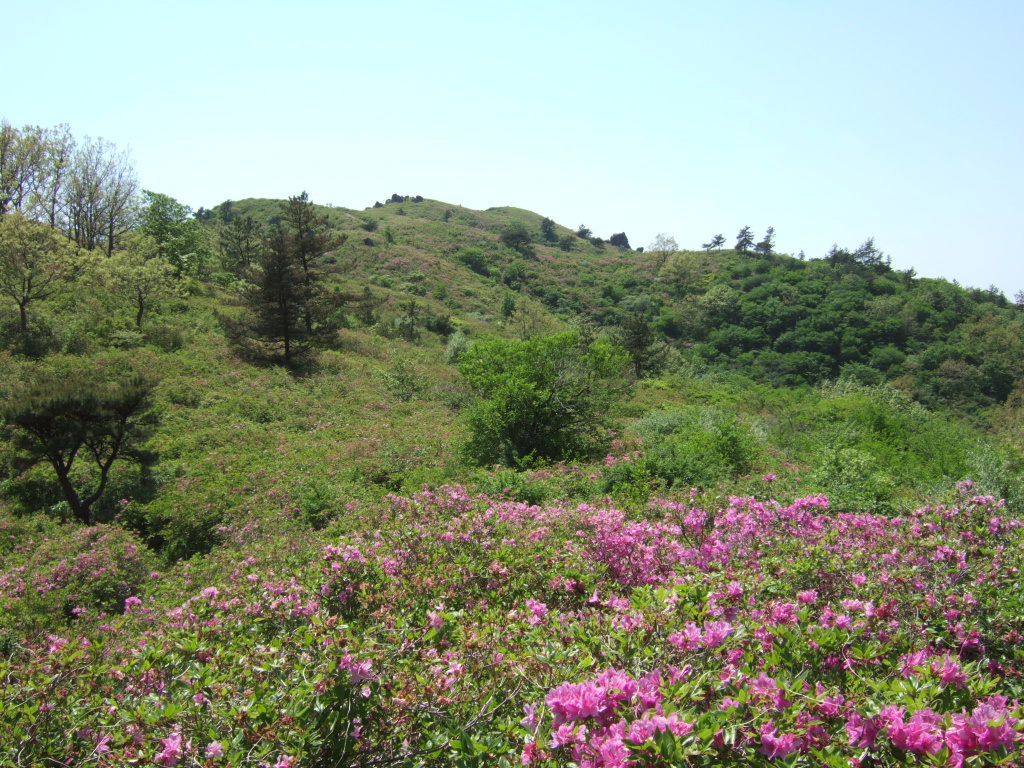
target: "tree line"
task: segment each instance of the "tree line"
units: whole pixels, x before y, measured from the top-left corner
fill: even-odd
[[[30,219],[44,222],[64,232],[79,246],[90,250],[103,249],[110,256],[119,239],[135,225],[139,200],[139,182],[129,152],[102,138],[77,140],[66,123],[50,128],[27,125],[18,129],[6,120],[0,121],[0,215],[17,212]]]

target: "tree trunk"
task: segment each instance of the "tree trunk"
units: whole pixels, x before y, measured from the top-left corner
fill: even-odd
[[[79,495],[73,486],[68,475],[68,469],[60,463],[51,460],[52,465],[56,471],[61,489],[68,503],[75,518],[80,522],[86,525],[91,525],[91,505],[84,504]]]

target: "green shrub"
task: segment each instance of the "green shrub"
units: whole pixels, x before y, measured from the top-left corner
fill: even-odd
[[[833,448],[825,447],[813,477],[815,488],[829,497],[831,508],[842,511],[861,511],[890,512],[896,487],[892,479],[880,471],[877,463],[869,453],[855,448]]]
[[[23,546],[3,560],[4,572],[0,572],[0,580],[8,585],[0,599],[0,624],[12,628],[55,629],[86,614],[95,615],[99,613],[121,614],[127,597],[142,595],[149,581],[156,559],[134,534],[112,525],[81,527],[48,525],[40,520],[36,528],[46,536],[34,546]],[[16,585],[30,581],[24,589]],[[30,520],[22,528],[32,525]]]
[[[762,457],[761,442],[749,423],[739,420],[737,416],[712,407],[690,407],[674,411],[652,413],[638,423],[637,429],[646,446],[646,465],[651,475],[662,480],[669,487],[709,486],[737,475],[749,472]]]
[[[576,330],[550,336],[536,336],[524,341],[493,339],[478,342],[458,361],[458,368],[479,400],[465,415],[471,436],[463,448],[467,457],[479,464],[501,464],[523,467],[538,461],[555,461],[571,457],[591,455],[605,443],[605,414],[623,388],[623,377],[628,358],[625,352],[604,339],[588,342]]]
[[[454,256],[455,260],[470,269],[476,273],[486,277],[490,275],[489,260],[486,254],[480,248],[472,247],[463,247]]]

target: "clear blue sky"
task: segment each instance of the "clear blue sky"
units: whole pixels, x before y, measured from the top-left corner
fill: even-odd
[[[284,197],[307,189],[314,201],[361,209],[394,193],[420,195],[477,208],[510,205],[531,209],[572,228],[583,222],[603,237],[625,230],[634,246],[647,245],[659,231],[673,235],[683,247],[696,247],[720,231],[732,242],[741,226],[775,227],[779,250],[821,257],[834,242],[853,249],[870,235],[898,268],[1013,293],[1023,288],[1024,158],[1024,3],[1016,0],[874,2],[711,0],[704,2],[361,2],[199,2],[5,1],[1,3],[8,73],[0,86],[0,115],[16,125],[69,123],[76,137],[101,136],[131,150],[143,187],[171,195],[194,208],[247,197]]]

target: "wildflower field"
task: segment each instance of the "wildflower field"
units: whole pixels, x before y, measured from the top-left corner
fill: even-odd
[[[751,497],[650,499],[624,511],[612,503],[534,505],[451,486],[349,506],[349,532],[275,535],[241,524],[225,532],[224,546],[175,570],[157,573],[134,535],[112,526],[77,529],[53,554],[30,534],[31,519],[9,522],[0,541],[9,567],[1,573],[0,762],[7,765],[314,766],[618,766],[639,765],[940,766],[1020,765],[1024,759],[1022,655],[1021,524],[998,502],[963,482],[944,501],[901,516],[835,512],[821,494],[789,500]],[[34,559],[17,566],[21,547]]]
[[[772,229],[754,246],[747,226],[731,250],[721,235],[690,251],[662,232],[647,250],[516,207],[477,209],[400,193],[360,210],[314,204],[305,193],[281,200],[247,198],[197,210],[154,190],[126,196],[123,221],[93,234],[55,194],[61,180],[114,147],[99,143],[66,165],[75,142],[69,131],[0,123],[0,137],[54,193],[0,210],[0,767],[154,766],[292,768],[459,766],[1024,766],[1024,590],[1019,589],[1024,515],[1024,299],[897,270],[872,240],[809,258],[774,252]]]

